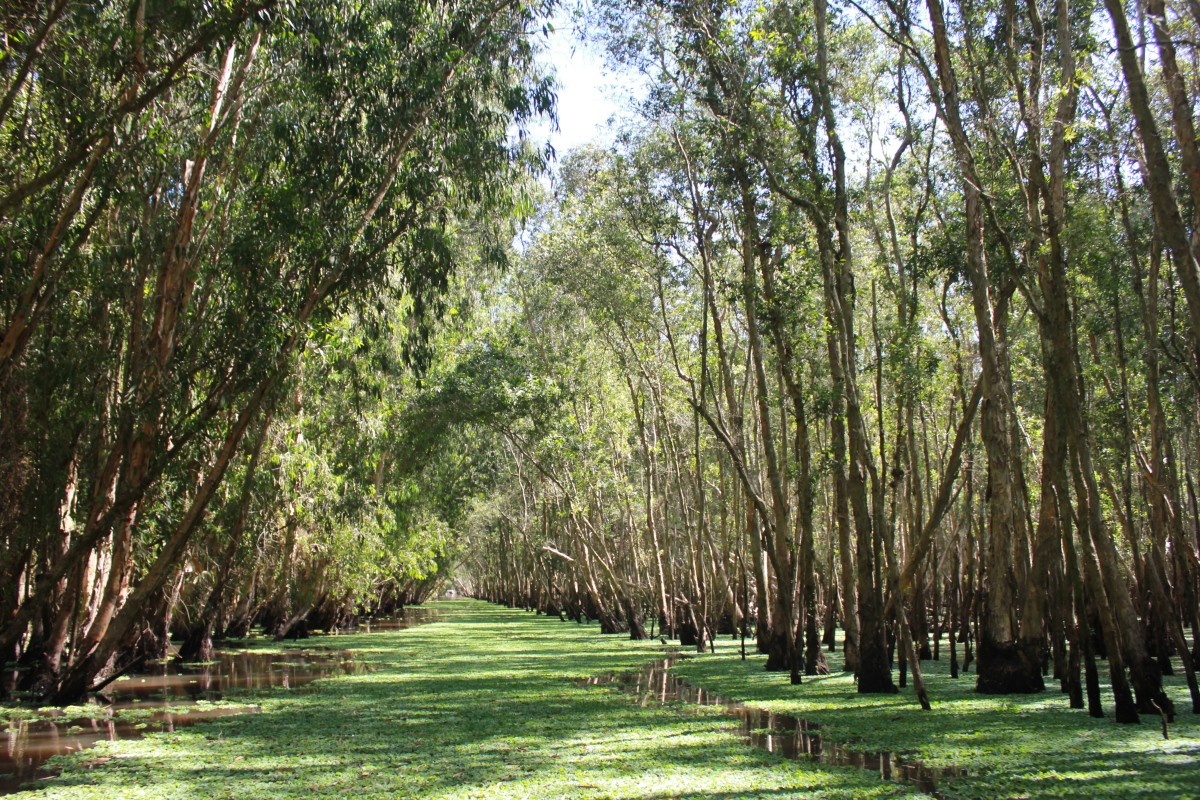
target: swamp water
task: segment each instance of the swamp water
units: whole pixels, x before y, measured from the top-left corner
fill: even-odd
[[[168,662],[122,677],[107,686],[93,698],[83,716],[72,715],[68,709],[45,710],[39,718],[13,722],[4,732],[4,748],[0,753],[0,795],[16,792],[23,784],[56,774],[42,765],[52,756],[83,750],[99,741],[136,738],[150,732],[168,732],[206,720],[261,711],[257,706],[207,708],[205,702],[235,698],[240,694],[279,689],[294,689],[326,676],[364,674],[371,668],[355,661],[353,651],[315,644],[309,649],[286,652],[218,651],[211,663]],[[403,616],[366,620],[346,632],[392,631],[434,621],[437,615],[424,609],[406,609]],[[330,637],[320,636],[312,639],[330,641]],[[109,759],[95,759],[97,765]],[[23,788],[37,788],[34,783]]]
[[[753,707],[720,696],[692,685],[682,678],[670,673],[669,669],[676,660],[688,656],[673,656],[651,662],[636,672],[613,673],[581,680],[580,686],[609,686],[634,696],[641,706],[675,704],[719,707],[726,713],[738,719],[740,736],[745,743],[791,759],[810,758],[826,764],[855,767],[877,773],[881,779],[908,783],[937,798],[947,799],[936,787],[937,779],[964,774],[958,769],[933,769],[913,760],[888,751],[865,751],[824,740],[819,724],[790,715]]]

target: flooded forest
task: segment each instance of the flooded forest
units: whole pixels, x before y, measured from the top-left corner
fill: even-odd
[[[22,0],[0,9],[0,700],[26,706],[65,706],[163,660],[210,662],[221,642],[255,636],[280,643],[340,629],[454,592],[632,640],[764,657],[760,668],[784,696],[801,696],[831,672],[852,677],[852,696],[903,694],[917,715],[939,703],[930,670],[980,696],[1033,696],[1114,730],[1168,734],[1200,711],[1200,149],[1200,9],[1178,0],[642,0],[604,0],[564,9],[551,0],[222,0],[215,2]],[[544,50],[565,23],[639,87],[627,111],[598,142],[558,153],[546,141],[560,91]]]

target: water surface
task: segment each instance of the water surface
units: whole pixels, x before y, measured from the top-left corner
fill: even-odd
[[[640,705],[680,704],[718,707],[739,720],[739,733],[745,743],[791,759],[809,758],[832,765],[851,766],[877,773],[881,778],[910,784],[935,797],[946,800],[946,795],[938,791],[936,784],[939,779],[964,773],[956,769],[933,769],[911,758],[888,751],[867,751],[826,740],[819,725],[808,720],[746,705],[692,685],[668,671],[675,661],[686,656],[671,656],[648,663],[638,671],[608,674],[585,679],[579,684],[612,686],[635,697]]]
[[[353,651],[330,646],[337,635],[311,637],[312,648],[271,653],[241,650],[219,650],[210,663],[165,662],[119,678],[90,699],[86,716],[69,715],[64,709],[45,709],[39,719],[13,722],[4,733],[4,748],[0,753],[0,794],[13,793],[32,780],[26,788],[36,788],[36,780],[56,774],[42,765],[53,756],[83,750],[99,741],[136,738],[150,732],[170,732],[190,724],[235,714],[256,713],[262,709],[252,705],[212,708],[205,701],[236,700],[238,696],[276,689],[296,689],[323,677],[366,673],[372,668],[354,659]],[[397,630],[436,620],[436,612],[425,609],[406,609],[402,615],[362,621],[341,633],[366,633]],[[146,711],[131,718],[130,709]]]

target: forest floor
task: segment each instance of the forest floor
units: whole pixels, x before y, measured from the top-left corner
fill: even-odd
[[[296,798],[344,796],[449,800],[463,798],[532,798],[657,800],[922,797],[918,791],[860,770],[780,757],[740,743],[729,718],[716,708],[642,707],[610,688],[577,685],[577,679],[633,669],[662,653],[660,644],[600,636],[595,625],[583,626],[470,601],[441,603],[442,622],[401,631],[336,637],[337,648],[352,650],[373,672],[325,679],[293,692],[274,692],[255,700],[262,713],[234,716],[140,739],[111,742],[57,760],[62,776],[40,783],[39,798]],[[1068,710],[1056,691],[1029,699],[979,698],[971,693],[972,676],[953,681],[935,671],[928,682],[936,710],[922,713],[913,702],[910,689],[895,697],[859,697],[849,675],[833,675],[791,687],[784,676],[762,672],[760,656],[741,662],[728,639],[716,653],[683,660],[676,669],[696,685],[819,722],[827,738],[854,741],[857,748],[909,751],[932,765],[965,767],[969,775],[938,782],[949,798],[1087,797],[1200,798],[1200,726],[1184,704],[1187,692],[1172,689],[1183,713],[1164,742],[1154,720],[1131,728]]]

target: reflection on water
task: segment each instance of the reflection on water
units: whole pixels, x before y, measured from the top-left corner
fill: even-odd
[[[111,711],[97,718],[67,718],[63,716],[16,723],[5,732],[5,749],[0,755],[0,795],[15,792],[23,783],[53,775],[54,771],[43,768],[43,764],[53,756],[83,750],[99,741],[136,738],[148,732],[170,731],[200,721],[235,714],[258,712],[258,707],[195,709],[182,714],[165,711],[155,711],[150,719],[138,722],[111,716]],[[108,761],[104,757],[90,762],[88,766]]]
[[[105,688],[101,695],[114,710],[129,707],[145,708],[148,703],[176,704],[180,701],[218,700],[232,693],[278,688],[291,689],[330,675],[363,673],[367,667],[355,662],[351,650],[314,649],[299,652],[265,653],[238,651],[218,652],[212,662],[199,664],[172,662],[153,666],[143,672],[135,673],[117,680]]]
[[[430,608],[408,607],[400,615],[377,617],[365,617],[346,627],[338,629],[337,633],[368,633],[401,630],[416,625],[425,624],[438,621],[439,616],[438,611]]]
[[[676,703],[720,707],[727,713],[739,719],[741,737],[746,743],[791,759],[812,758],[828,764],[855,767],[877,773],[883,780],[893,780],[910,784],[935,797],[945,799],[945,795],[936,789],[936,780],[964,773],[957,769],[933,769],[913,760],[888,751],[869,752],[826,741],[821,732],[821,726],[801,718],[744,705],[691,685],[668,671],[677,656],[652,662],[636,672],[606,674],[581,681],[579,685],[608,685],[635,696],[640,705]]]
[[[315,646],[307,650],[281,653],[219,651],[212,662],[200,664],[172,662],[152,666],[112,682],[93,700],[87,717],[67,716],[63,710],[43,710],[41,718],[13,723],[4,733],[5,748],[0,754],[0,795],[15,792],[24,783],[54,774],[41,766],[52,756],[83,750],[99,741],[135,738],[149,732],[169,732],[197,722],[237,714],[258,712],[258,707],[208,708],[196,703],[235,697],[241,693],[277,689],[295,689],[322,677],[368,673],[371,668],[354,660],[353,651]],[[406,609],[403,615],[360,622],[352,631],[364,633],[397,630],[436,620],[436,613],[425,609]],[[151,712],[132,720],[120,714],[132,708]],[[109,759],[89,761],[89,766]]]

